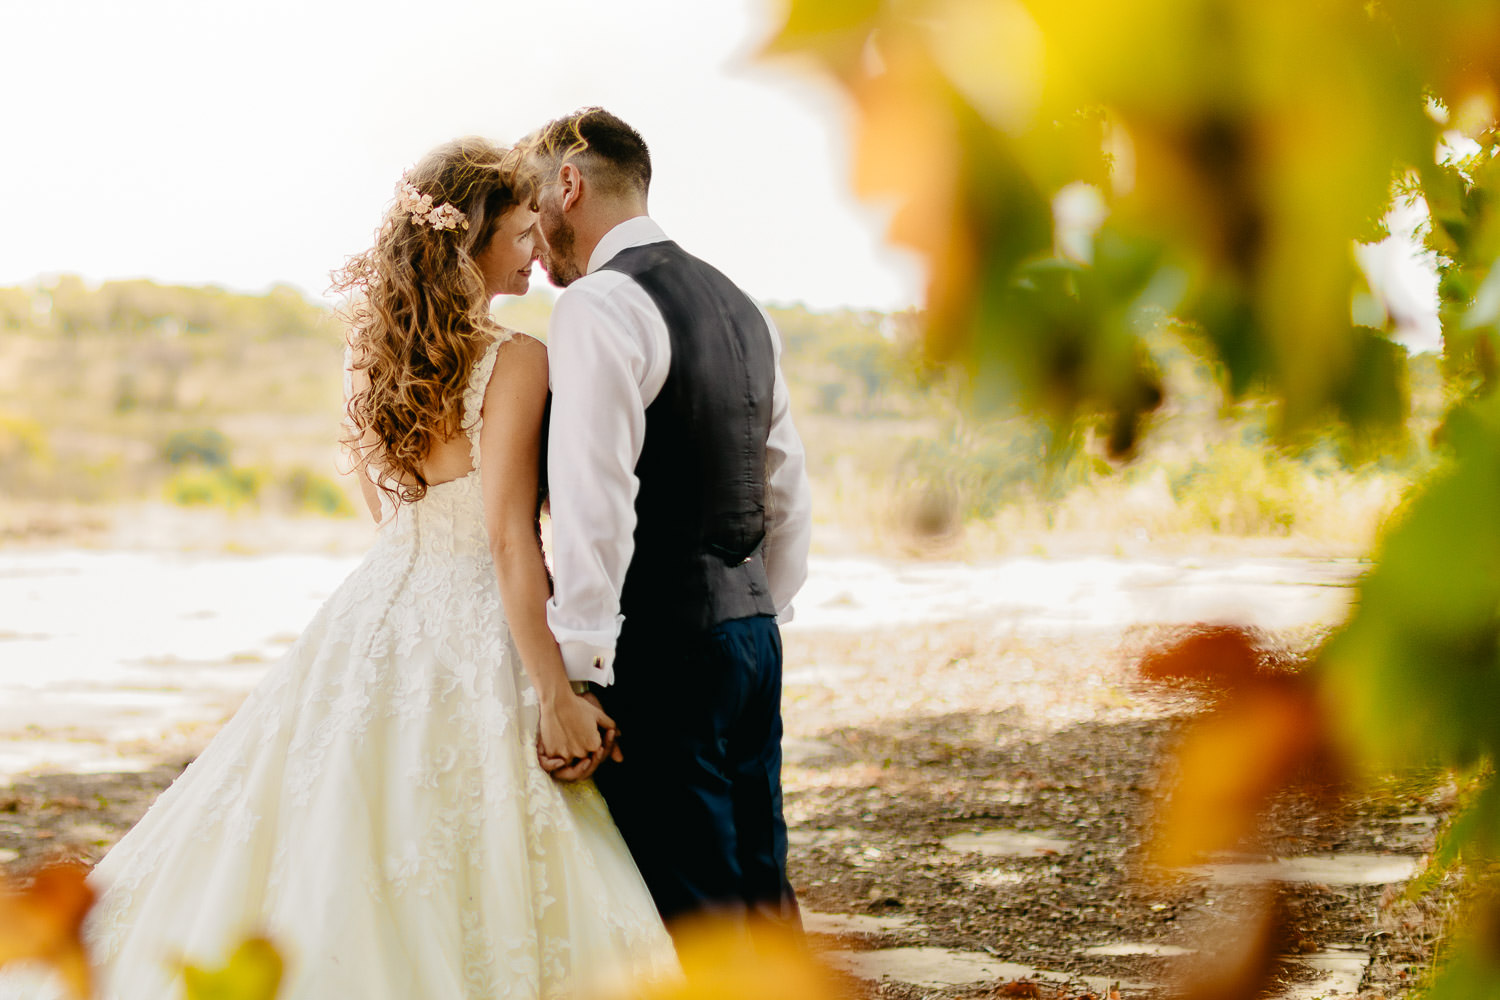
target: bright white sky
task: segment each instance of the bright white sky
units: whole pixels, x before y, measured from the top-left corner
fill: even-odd
[[[7,48],[0,65],[1,149],[0,286],[67,271],[95,280],[140,276],[171,283],[212,283],[252,292],[282,281],[321,296],[330,270],[367,245],[402,171],[438,142],[470,132],[509,142],[550,118],[587,104],[603,104],[641,130],[654,154],[652,213],[683,246],[721,267],[753,295],[771,302],[899,308],[919,302],[923,273],[913,257],[884,245],[884,214],[857,202],[848,191],[848,110],[833,87],[790,66],[758,63],[750,56],[779,16],[776,0],[570,0],[569,4],[481,0],[430,0],[420,6],[380,0],[270,0],[235,4],[188,0],[0,0]]]
[[[255,291],[283,281],[321,297],[330,271],[367,245],[402,171],[438,142],[470,132],[509,142],[550,118],[587,104],[603,104],[640,129],[654,152],[653,214],[682,245],[716,264],[764,302],[896,309],[919,303],[924,276],[916,258],[884,243],[884,212],[858,202],[847,189],[849,108],[834,86],[794,65],[758,62],[752,54],[777,25],[779,0],[569,0],[568,4],[511,0],[427,0],[422,9],[388,0],[271,0],[235,4],[187,0],[0,0],[7,50],[1,64],[0,153],[0,286],[70,271],[91,280],[137,277]],[[1361,252],[1361,261],[1403,320],[1402,339],[1418,349],[1437,344],[1435,275],[1408,232]]]

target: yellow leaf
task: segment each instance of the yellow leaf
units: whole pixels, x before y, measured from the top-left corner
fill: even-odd
[[[238,947],[224,967],[214,970],[207,970],[191,965],[183,965],[185,1000],[271,1000],[276,996],[283,973],[283,962],[275,947],[266,938],[248,938]]]
[[[1037,25],[1019,0],[948,0],[935,15],[952,28],[932,33],[933,52],[942,68],[961,93],[990,124],[1015,137],[1024,134],[1035,124],[1045,81],[1045,41]]]
[[[706,920],[674,932],[684,976],[680,981],[635,994],[632,1000],[832,1000],[844,994],[835,990],[830,973],[815,961],[800,938],[772,925],[758,925],[748,935],[742,925]]]
[[[881,10],[883,0],[791,0],[786,6],[785,23],[776,36],[768,43],[766,51],[770,54],[800,53],[813,55],[841,77],[854,73],[861,58],[866,41]]]

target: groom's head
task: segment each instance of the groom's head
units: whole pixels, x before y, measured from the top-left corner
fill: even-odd
[[[548,245],[542,261],[553,283],[564,287],[581,276],[600,237],[623,220],[645,214],[652,166],[643,138],[625,122],[600,107],[588,107],[548,123],[524,141],[529,161],[537,173],[539,224]]]

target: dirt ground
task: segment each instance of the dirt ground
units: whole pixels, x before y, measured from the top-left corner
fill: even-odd
[[[1185,723],[1207,706],[1207,696],[1147,686],[1134,673],[1139,653],[1173,632],[1143,629],[1101,638],[1031,639],[996,635],[982,622],[917,633],[791,639],[787,663],[846,665],[814,684],[787,686],[787,813],[795,832],[790,871],[806,909],[841,913],[898,914],[915,918],[908,929],[849,940],[844,946],[930,945],[973,951],[1052,972],[1059,987],[1076,974],[1162,985],[1159,989],[1123,990],[1124,997],[1166,996],[1183,958],[1084,956],[1087,947],[1122,942],[1166,944],[1196,950],[1201,961],[1213,963],[1257,889],[1183,878],[1165,885],[1143,880],[1139,856],[1160,787],[1162,758]],[[1399,996],[1419,978],[1450,900],[1442,892],[1418,905],[1402,905],[1385,886],[1296,884],[1281,893],[1291,932],[1279,949],[1290,956],[1354,944],[1373,956],[1360,988],[1370,996]],[[1442,817],[1452,791],[1436,780],[1412,778],[1356,789],[1337,810],[1307,797],[1289,796],[1275,805],[1259,833],[1259,849],[1274,857],[1343,852],[1421,855],[1431,847],[1431,827],[1402,822],[1403,817]],[[944,837],[995,829],[1043,832],[1072,842],[1072,850],[1042,857],[996,858],[944,850]],[[938,990],[889,985],[866,989],[868,996],[991,996],[994,987]],[[1306,633],[1264,637],[1284,649],[1305,648],[1316,636]],[[1288,985],[1310,977],[1305,968],[1282,962],[1276,976]]]
[[[1125,1000],[1165,998],[1183,962],[1213,960],[1256,890],[1185,877],[1165,884],[1142,880],[1137,856],[1148,833],[1163,754],[1187,720],[1206,707],[1206,695],[1149,687],[1134,676],[1133,660],[1164,633],[1147,629],[1065,638],[1000,635],[985,621],[848,635],[787,632],[785,807],[792,838],[790,874],[805,910],[912,918],[902,929],[818,939],[819,946],[860,949],[909,944],[959,949],[1045,970],[1065,997],[1085,995],[1073,976],[1088,975],[1154,985],[1121,990]],[[0,859],[19,869],[62,853],[96,859],[127,829],[187,762],[177,758],[141,774],[34,774],[0,790]],[[1387,887],[1297,884],[1282,894],[1291,933],[1279,946],[1289,956],[1354,945],[1372,955],[1360,989],[1368,997],[1401,995],[1421,976],[1450,900],[1442,891],[1418,904],[1402,904]],[[1412,824],[1410,816],[1442,818],[1451,794],[1439,781],[1382,782],[1356,794],[1337,812],[1309,799],[1286,798],[1265,818],[1262,849],[1277,856],[1338,852],[1422,854],[1431,847],[1430,826]],[[1000,828],[1068,840],[1072,848],[1032,857],[993,857],[944,849],[944,838]],[[848,981],[851,997],[985,997],[1009,995],[1001,982],[946,989]],[[1193,948],[1198,958],[1089,957],[1084,948],[1120,942],[1144,942]],[[1277,975],[1289,985],[1310,976],[1297,964],[1281,963]],[[1267,637],[1287,647],[1306,646],[1312,634]]]

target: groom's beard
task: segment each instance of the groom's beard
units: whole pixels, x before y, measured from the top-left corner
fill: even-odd
[[[542,263],[551,283],[560,288],[565,288],[583,275],[572,262],[572,257],[575,240],[574,227],[565,219],[559,219],[555,228],[543,228],[543,234],[547,243],[547,250],[542,259]]]

